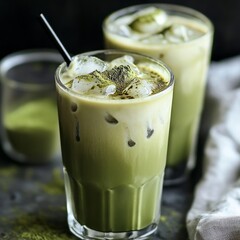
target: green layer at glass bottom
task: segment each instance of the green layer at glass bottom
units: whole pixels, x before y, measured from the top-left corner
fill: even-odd
[[[162,188],[163,174],[147,179],[141,186],[135,186],[131,184],[127,185],[120,185],[110,189],[105,189],[96,184],[90,183],[79,183],[65,172],[65,180],[67,196],[68,210],[81,225],[84,225],[93,230],[104,232],[120,232],[136,230],[144,228],[158,220],[160,212],[160,203]]]

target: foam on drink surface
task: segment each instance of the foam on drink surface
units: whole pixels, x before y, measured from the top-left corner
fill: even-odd
[[[65,68],[61,78],[63,84],[75,92],[84,95],[92,96],[96,98],[125,99],[131,99],[145,97],[155,94],[163,90],[168,86],[170,79],[167,78],[163,69],[156,64],[144,61],[135,63],[132,56],[127,55],[115,59],[109,62],[107,62],[93,56],[77,55],[79,56],[74,57],[69,66]]]

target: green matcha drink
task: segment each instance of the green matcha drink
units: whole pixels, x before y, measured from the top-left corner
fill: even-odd
[[[135,6],[120,10],[110,15],[104,22],[103,26],[106,48],[112,48],[123,49],[146,54],[156,58],[162,59],[165,63],[169,65],[173,71],[176,81],[174,90],[173,105],[169,137],[169,145],[167,157],[167,166],[165,180],[166,183],[172,183],[183,177],[185,171],[194,167],[195,161],[195,148],[198,128],[203,102],[207,71],[211,49],[213,29],[209,20],[201,14],[191,9],[174,5],[158,4],[149,4],[143,5]]]
[[[53,78],[56,68],[62,61],[61,56],[55,52],[48,50],[30,50],[28,51],[23,51],[11,54],[5,57],[0,64],[1,90],[1,119],[0,130],[3,149],[8,156],[12,159],[20,162],[33,164],[46,163],[55,159],[60,156],[60,150],[59,131],[55,84]]]
[[[38,159],[43,162],[53,155],[57,149],[58,145],[58,134],[57,109],[55,99],[47,98],[42,99],[32,100],[32,101],[17,105],[14,110],[12,110],[5,114],[4,122],[4,126],[6,130],[6,135],[10,143],[12,148],[18,153],[28,157],[32,159],[32,163]]]
[[[64,63],[59,67],[56,73],[61,142],[66,186],[69,227],[73,233],[82,238],[117,239],[137,237],[150,234],[156,229],[159,215],[162,186],[166,157],[172,98],[173,82],[173,77],[168,69],[159,61],[140,55],[106,50],[75,56],[68,68]]]

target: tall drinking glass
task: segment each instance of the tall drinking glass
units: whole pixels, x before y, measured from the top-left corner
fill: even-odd
[[[67,200],[68,222],[70,230],[80,238],[95,239],[128,239],[148,235],[155,231],[159,220],[160,208],[160,203],[167,150],[173,87],[173,76],[171,72],[161,61],[137,54],[133,54],[111,50],[90,52],[76,56],[68,68],[64,62],[56,71],[56,84],[57,88],[61,143]],[[145,90],[154,82],[150,82],[156,81],[154,93],[148,94]]]
[[[125,8],[113,13],[104,20],[103,27],[105,43],[106,48],[110,48],[123,49],[145,54],[163,60],[172,70],[176,81],[174,90],[173,105],[169,137],[169,142],[166,167],[165,180],[166,185],[179,183],[187,176],[187,172],[194,168],[196,160],[196,144],[200,118],[202,110],[206,79],[212,45],[213,27],[209,19],[202,14],[192,9],[180,6],[167,4],[144,4]]]

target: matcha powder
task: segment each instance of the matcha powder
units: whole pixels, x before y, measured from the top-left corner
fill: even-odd
[[[4,121],[5,126],[8,138],[13,148],[18,152],[27,156],[32,157],[38,156],[39,157],[45,157],[52,154],[55,150],[57,146],[58,136],[57,108],[55,102],[49,98],[42,98],[44,99],[39,99],[28,102],[20,106],[14,110],[6,114]]]
[[[0,239],[13,240],[17,239],[18,240],[72,240],[76,239],[69,231],[65,218],[59,218],[59,220],[54,219],[54,217],[50,217],[46,214],[42,213],[36,213],[32,214],[19,214],[16,219],[6,220],[11,227],[11,233],[1,233]],[[51,214],[55,214],[52,211]]]

